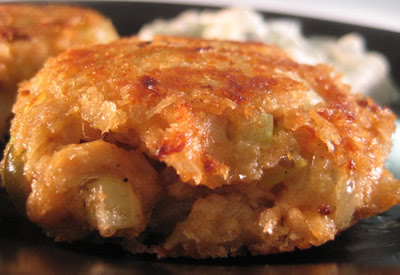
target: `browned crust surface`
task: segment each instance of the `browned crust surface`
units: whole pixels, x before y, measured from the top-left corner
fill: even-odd
[[[152,251],[164,256],[218,257],[239,254],[245,245],[252,254],[266,254],[318,245],[334,238],[335,234],[360,219],[383,211],[399,201],[399,183],[383,166],[390,149],[395,117],[389,109],[379,107],[372,100],[349,94],[350,87],[340,81],[341,76],[326,65],[311,66],[296,63],[276,47],[252,43],[240,43],[166,37],[158,37],[152,42],[142,42],[134,38],[120,40],[114,43],[69,51],[49,61],[35,78],[21,86],[14,112],[16,116],[11,129],[14,150],[24,154],[26,178],[33,183],[27,206],[29,216],[61,239],[68,239],[68,234],[55,225],[70,214],[69,205],[61,215],[58,211],[60,205],[52,209],[54,196],[77,194],[72,187],[59,183],[65,175],[49,172],[48,163],[54,163],[67,148],[73,148],[83,142],[89,146],[98,139],[116,145],[122,150],[146,155],[158,174],[157,187],[153,186],[154,196],[145,192],[146,202],[154,201],[154,213],[146,212],[149,222],[146,231],[160,231],[168,226],[153,218],[168,213],[169,207],[160,207],[168,201],[171,209],[185,205],[185,214],[171,219],[172,227],[162,243],[144,246],[143,234],[129,246],[134,251]],[[267,142],[256,140],[252,134],[262,115],[272,115],[274,132]],[[86,225],[83,213],[67,221],[78,221],[77,232],[94,229]],[[81,175],[85,169],[92,169],[89,161],[76,174]],[[44,186],[59,186],[55,195]],[[161,162],[171,168],[162,168]]]
[[[56,55],[65,50],[72,47],[83,46],[109,42],[116,39],[118,36],[110,21],[95,11],[89,9],[77,7],[56,5],[0,4],[0,74],[1,124],[4,124],[15,98],[17,85],[20,81],[29,79],[35,73],[39,70],[48,57]],[[1,131],[4,131],[5,125],[0,125]]]

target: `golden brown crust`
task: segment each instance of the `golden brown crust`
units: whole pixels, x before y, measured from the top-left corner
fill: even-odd
[[[382,166],[390,149],[395,117],[388,108],[381,108],[372,101],[349,93],[349,87],[340,81],[341,76],[326,65],[311,66],[296,63],[276,47],[253,43],[241,43],[167,37],[157,37],[153,42],[143,42],[133,38],[120,40],[110,44],[72,50],[50,60],[36,77],[22,85],[14,109],[16,116],[12,126],[13,150],[25,155],[25,175],[34,185],[27,204],[29,216],[39,223],[61,215],[56,211],[48,217],[41,214],[39,208],[31,208],[42,197],[33,191],[54,183],[45,163],[53,163],[56,153],[84,142],[91,144],[99,138],[128,152],[141,152],[149,158],[159,177],[154,190],[163,189],[161,193],[154,191],[153,201],[157,201],[147,228],[129,247],[134,251],[151,251],[163,256],[219,257],[240,254],[244,245],[253,254],[266,254],[323,244],[361,218],[382,212],[400,200],[399,182]],[[165,240],[146,247],[146,234],[161,233]],[[63,235],[62,231],[51,222],[45,227],[57,235]],[[173,215],[168,221],[161,221],[160,217]],[[47,180],[40,180],[43,173],[49,173]],[[49,207],[54,194],[49,192]]]
[[[95,11],[88,9],[70,6],[14,4],[0,4],[0,88],[1,110],[1,124],[5,123],[4,121],[9,114],[12,104],[15,99],[17,85],[20,81],[29,79],[38,71],[48,57],[56,55],[65,50],[72,47],[83,46],[109,42],[116,39],[118,36],[110,21]],[[0,125],[3,132],[5,125]]]

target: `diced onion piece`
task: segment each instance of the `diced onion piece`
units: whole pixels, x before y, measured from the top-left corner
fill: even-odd
[[[131,185],[129,182],[125,182],[121,177],[110,175],[105,176],[100,176],[93,182],[87,184],[89,194],[86,199],[88,219],[90,225],[98,229],[101,235],[105,237],[113,235],[118,229],[133,228],[140,227],[143,219],[143,214],[141,204],[139,199],[133,190]]]
[[[299,171],[307,166],[307,162],[306,160],[302,158],[297,158],[299,159],[294,160],[294,166],[290,168],[278,165],[263,172],[265,173],[263,178],[261,181],[262,186],[267,190],[269,190],[277,184],[283,181],[288,177]]]

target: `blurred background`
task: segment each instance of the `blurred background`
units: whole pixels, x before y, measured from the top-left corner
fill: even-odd
[[[325,0],[302,0],[298,1],[294,0],[239,0],[215,0],[211,1],[203,0],[159,0],[154,2],[196,4],[220,6],[220,5],[253,7],[262,10],[272,12],[292,14],[296,15],[342,22],[400,32],[400,1],[396,0],[337,0],[333,1]]]

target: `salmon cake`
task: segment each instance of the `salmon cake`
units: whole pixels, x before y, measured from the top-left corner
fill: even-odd
[[[350,87],[341,82],[341,75],[327,65],[312,66],[296,63],[277,47],[256,43],[245,43],[158,36],[146,43],[134,37],[119,40],[110,44],[70,50],[50,59],[36,76],[20,86],[11,129],[11,136],[3,162],[3,182],[14,202],[29,218],[57,241],[71,241],[94,234],[104,237],[118,237],[124,247],[135,253],[154,253],[161,257],[181,256],[199,258],[268,254],[310,248],[334,239],[335,235],[362,219],[381,212],[398,203],[400,199],[400,183],[383,166],[390,149],[395,117],[389,109],[378,106],[372,99],[350,94]]]
[[[111,22],[103,16],[92,10],[76,7],[49,5],[0,4],[0,134],[6,133],[8,128],[7,121],[10,117],[12,105],[14,102],[17,90],[17,84],[21,81],[31,78],[41,67],[48,57],[54,56],[71,47],[84,46],[108,42],[117,39],[118,35]]]

